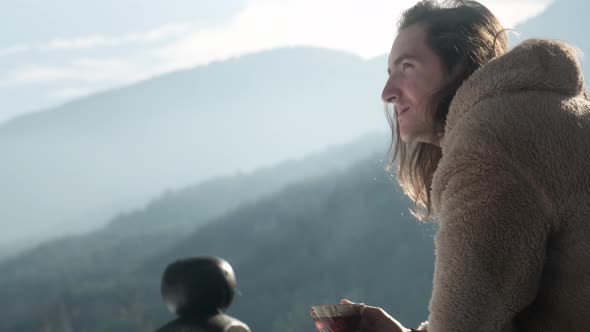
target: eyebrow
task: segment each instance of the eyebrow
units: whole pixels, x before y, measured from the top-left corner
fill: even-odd
[[[419,60],[419,58],[418,57],[407,53],[403,53],[395,59],[394,63],[394,67],[399,65],[402,61],[409,59],[414,60]],[[389,75],[391,72],[391,68],[388,68],[387,71]]]

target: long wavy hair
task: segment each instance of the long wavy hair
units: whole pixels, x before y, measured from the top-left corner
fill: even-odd
[[[461,84],[476,70],[494,58],[505,53],[508,47],[505,30],[494,15],[484,6],[476,1],[464,0],[445,1],[440,3],[435,0],[423,0],[404,12],[398,24],[398,32],[411,25],[419,24],[426,29],[428,46],[439,56],[446,72],[450,78],[447,83],[434,93],[429,103],[429,111],[435,113],[432,136],[434,141],[444,135],[444,129],[451,102]],[[402,141],[397,123],[397,116],[394,109],[386,107],[386,115],[391,128],[392,138],[389,153],[391,157],[386,166],[386,171],[392,176],[396,177],[405,194],[414,202],[413,214],[420,222],[432,219],[430,190],[434,173],[442,156],[441,148],[435,144],[423,143],[408,144]]]

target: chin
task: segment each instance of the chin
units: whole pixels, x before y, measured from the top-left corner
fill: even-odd
[[[401,141],[407,144],[411,144],[414,141],[413,138],[406,135],[400,135],[400,137]]]

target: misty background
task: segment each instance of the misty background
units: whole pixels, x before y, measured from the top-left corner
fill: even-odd
[[[433,265],[432,226],[417,223],[408,212],[410,206],[393,180],[384,173],[390,137],[379,95],[386,78],[387,53],[395,35],[395,19],[414,2],[368,1],[365,5],[327,1],[175,1],[149,5],[136,1],[105,1],[95,4],[62,0],[45,3],[30,0],[4,6],[6,15],[0,35],[0,160],[2,167],[0,174],[0,306],[3,312],[1,331],[151,331],[172,318],[160,301],[159,282],[164,267],[177,258],[201,255],[223,256],[235,267],[241,294],[230,311],[257,331],[313,331],[306,309],[311,304],[335,302],[344,297],[391,309],[407,327],[426,319]],[[571,41],[583,54],[589,49],[583,15],[590,7],[581,0],[543,1],[484,1],[512,31],[511,45],[533,36]]]

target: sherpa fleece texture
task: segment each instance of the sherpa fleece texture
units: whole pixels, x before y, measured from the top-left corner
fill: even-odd
[[[590,103],[586,96],[580,67],[575,50],[563,42],[535,39],[526,41],[485,65],[471,75],[458,90],[449,110],[442,147],[443,156],[434,175],[431,193],[434,213],[440,224],[435,240],[435,269],[429,319],[424,329],[430,332],[541,332],[590,331]]]

